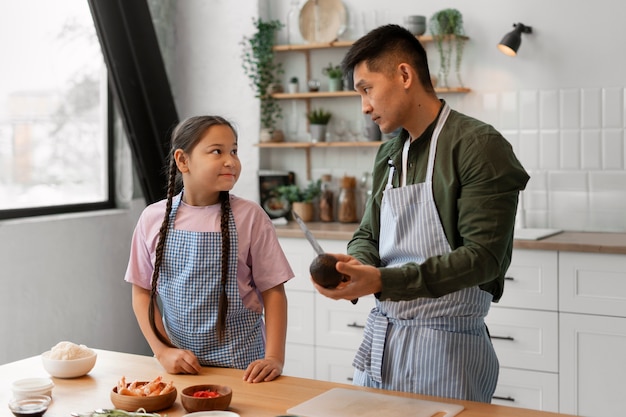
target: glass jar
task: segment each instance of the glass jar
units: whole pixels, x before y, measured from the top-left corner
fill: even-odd
[[[357,212],[356,182],[356,177],[344,176],[341,182],[341,186],[338,201],[338,221],[344,223],[352,223],[358,221]]]
[[[321,193],[319,211],[320,220],[323,222],[330,222],[334,221],[334,193],[331,188],[332,176],[327,174],[321,177]]]
[[[303,40],[302,36],[300,32],[299,22],[300,8],[301,10],[300,0],[291,0],[289,9],[287,14],[286,21],[286,25],[287,44],[302,44]]]

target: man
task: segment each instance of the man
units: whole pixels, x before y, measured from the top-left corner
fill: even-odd
[[[361,95],[363,112],[371,117],[385,134],[403,127],[399,136],[380,146],[373,168],[373,192],[360,225],[348,245],[348,255],[338,254],[337,270],[351,279],[333,291],[316,286],[319,293],[335,299],[350,299],[376,294],[376,306],[369,315],[362,343],[355,357],[355,384],[380,388],[490,403],[496,385],[499,365],[484,322],[491,303],[499,300],[503,292],[504,276],[511,259],[515,218],[519,192],[525,187],[529,177],[515,156],[509,143],[491,126],[450,109],[448,105],[437,97],[432,86],[424,48],[410,32],[396,25],[387,25],[372,31],[352,45],[342,64],[344,71],[352,71],[356,89]]]

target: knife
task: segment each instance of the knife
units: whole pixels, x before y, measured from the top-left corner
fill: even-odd
[[[311,275],[314,281],[325,288],[335,288],[340,282],[344,282],[348,279],[339,273],[335,267],[337,260],[334,256],[325,253],[321,246],[311,232],[302,219],[296,212],[292,210],[292,214],[294,218],[303,232],[307,240],[318,255],[312,262],[310,268]],[[358,298],[350,301],[354,304],[358,303]]]

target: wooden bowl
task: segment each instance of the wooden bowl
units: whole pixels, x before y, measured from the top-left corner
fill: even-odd
[[[210,384],[205,384],[201,385],[195,385],[184,388],[181,392],[181,402],[186,411],[191,413],[200,411],[223,410],[227,409],[232,399],[232,390],[229,386]],[[210,398],[194,397],[193,394],[199,391],[211,391],[216,392],[220,395],[218,397]]]
[[[134,412],[141,408],[145,409],[148,412],[153,412],[165,409],[171,407],[175,401],[177,396],[177,390],[175,389],[165,394],[153,396],[135,396],[118,394],[116,385],[111,391],[110,398],[115,407],[122,410]],[[167,384],[161,381],[161,389]],[[141,384],[144,384],[150,381],[142,381]]]

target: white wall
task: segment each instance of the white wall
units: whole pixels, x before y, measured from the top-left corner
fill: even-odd
[[[384,3],[390,22],[401,23],[405,14],[422,14],[428,17],[443,7],[456,7],[463,13],[466,31],[469,36],[461,72],[464,84],[473,90],[469,95],[443,95],[456,109],[497,126],[513,145],[519,158],[533,176],[523,199],[527,227],[558,227],[568,230],[626,231],[626,182],[624,131],[626,124],[624,112],[626,76],[626,54],[619,44],[626,36],[626,26],[622,24],[626,4],[617,0],[603,0],[573,3],[567,0],[513,2],[494,0],[450,0],[444,4],[433,0],[418,2],[388,0]],[[257,142],[258,108],[241,69],[239,40],[253,30],[250,20],[257,6],[249,0],[234,8],[225,2],[186,1],[177,3],[176,52],[178,65],[174,76],[179,107],[185,115],[201,112],[218,112],[235,119],[241,126],[241,153],[244,160],[244,174],[235,192],[255,199],[257,194],[255,172],[258,167],[295,170],[300,181],[304,181],[304,153],[300,151],[259,151],[252,145]],[[370,167],[374,151],[349,149],[313,151],[314,177],[328,171],[336,176],[346,173],[359,176]],[[515,59],[497,52],[496,44],[516,21],[532,26],[533,34],[524,36],[519,54]],[[360,18],[361,11],[382,9],[382,4],[375,0],[344,0],[350,16]],[[320,100],[321,105],[347,108],[336,114],[343,118],[357,118],[358,102],[342,101]],[[261,2],[272,18],[285,19],[289,2],[285,0],[270,0]],[[336,51],[313,53],[312,59],[318,70],[331,58],[338,63],[342,53]],[[438,58],[431,44],[428,49],[432,72],[437,72]],[[363,31],[356,25],[345,37],[359,35]],[[295,113],[302,118],[303,108],[299,102]],[[288,118],[292,103],[285,103]],[[299,74],[286,72],[285,77]]]

